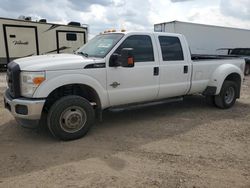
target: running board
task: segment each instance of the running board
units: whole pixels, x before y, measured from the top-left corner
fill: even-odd
[[[163,100],[154,101],[139,103],[135,103],[123,105],[117,106],[112,107],[108,108],[108,110],[118,112],[118,111],[129,110],[141,108],[152,106],[158,105],[160,104],[164,104],[168,103],[177,102],[183,101],[183,97],[179,97],[177,98],[171,98]]]

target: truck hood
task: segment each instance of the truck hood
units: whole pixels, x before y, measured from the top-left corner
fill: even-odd
[[[24,71],[47,71],[64,70],[83,69],[86,65],[96,63],[103,63],[105,59],[99,58],[100,59],[91,58],[87,58],[83,56],[79,55],[69,54],[55,54],[51,55],[47,55],[33,56],[22,58],[14,60],[15,63],[19,64],[20,69]]]

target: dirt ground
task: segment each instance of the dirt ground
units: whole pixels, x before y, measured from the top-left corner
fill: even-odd
[[[97,123],[85,137],[76,141],[64,142],[56,140],[47,132],[24,129],[17,124],[8,111],[3,108],[2,91],[0,98],[1,105],[0,112],[0,187],[86,187],[188,187],[246,187],[250,187],[250,76],[244,82],[242,97],[232,109],[222,110],[206,105],[205,100],[199,96],[188,97],[182,102],[177,102],[169,104],[163,104],[137,109],[105,112],[103,123]],[[3,92],[4,85],[1,89]]]

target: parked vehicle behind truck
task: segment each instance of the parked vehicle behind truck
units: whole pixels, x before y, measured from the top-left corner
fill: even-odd
[[[87,42],[88,38],[88,28],[84,26],[77,22],[71,22],[67,25],[49,23],[44,19],[37,21],[31,21],[31,17],[27,20],[4,18],[0,18],[0,70],[6,70],[7,64],[13,60],[18,58],[30,56],[35,55],[50,54],[61,53],[72,53],[78,49]]]
[[[224,27],[212,25],[199,24],[186,22],[176,21],[161,23],[154,25],[154,30],[158,32],[162,32],[179,33],[184,35],[187,40],[192,54],[219,55],[231,55],[241,57],[246,55],[242,55],[248,51],[242,51],[244,49],[250,49],[250,30],[237,28]],[[249,59],[247,56],[246,61],[246,66],[245,73],[249,74]],[[234,54],[238,50],[234,50],[234,51],[233,54],[230,53],[230,49],[242,49],[241,54]],[[217,49],[229,49],[228,53],[225,54],[224,52]]]
[[[246,63],[245,68],[245,72],[244,70],[245,75],[249,75],[250,73],[250,48],[232,48],[234,49],[226,48],[220,48],[222,49],[218,49],[218,51],[226,51],[226,54],[232,57],[239,57],[244,58]]]
[[[7,73],[8,87],[4,96],[5,105],[22,126],[36,126],[44,113],[46,114],[47,124],[52,134],[61,140],[70,140],[79,138],[85,135],[93,124],[95,117],[101,118],[102,111],[109,108],[161,100],[195,94],[202,94],[207,97],[218,107],[224,109],[232,107],[240,94],[245,63],[243,59],[224,58],[212,59],[196,58],[192,61],[187,42],[182,34],[140,32],[117,32],[98,35],[77,51],[75,55],[66,54],[48,55],[30,57],[15,60],[9,64]]]

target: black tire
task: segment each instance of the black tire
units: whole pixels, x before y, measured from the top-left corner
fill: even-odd
[[[65,141],[77,139],[82,137],[87,133],[94,122],[94,110],[90,103],[85,99],[79,96],[72,95],[70,96],[66,96],[61,98],[52,105],[50,109],[47,117],[47,121],[48,127],[50,131],[55,137]]]
[[[250,63],[246,63],[245,68],[244,74],[247,75],[249,75],[250,73]]]
[[[215,96],[215,105],[219,108],[223,109],[227,109],[231,107],[235,104],[236,98],[237,98],[238,88],[236,83],[232,81],[224,81],[224,82],[219,95]]]

